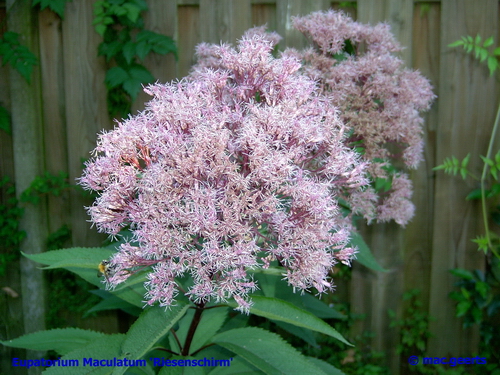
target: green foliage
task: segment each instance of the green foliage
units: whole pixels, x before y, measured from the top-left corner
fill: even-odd
[[[28,83],[30,83],[31,74],[33,70],[33,66],[38,65],[38,60],[34,54],[25,46],[21,44],[19,40],[20,34],[8,31],[3,34],[3,38],[0,38],[0,56],[2,56],[2,66],[4,66],[8,63],[23,76]]]
[[[460,289],[452,292],[448,295],[457,302],[456,316],[462,318],[464,329],[474,325],[481,325],[485,318],[494,316],[500,309],[500,295],[495,291],[494,287],[500,286],[500,272],[493,273],[487,277],[482,271],[476,270],[473,272],[461,269],[454,269],[449,271],[460,280],[454,285]],[[499,262],[495,264],[498,269]]]
[[[435,170],[444,170],[445,173],[450,174],[456,176],[459,172],[462,177],[465,180],[470,173],[467,168],[470,158],[470,153],[460,162],[454,155],[450,158],[445,158],[442,164],[437,166],[432,169]]]
[[[219,359],[232,358],[230,369],[212,368],[214,374],[233,374],[238,368],[252,373],[283,374],[298,372],[310,374],[343,374],[328,362],[305,356],[295,349],[277,334],[259,328],[246,326],[246,316],[232,313],[227,306],[236,307],[236,302],[231,301],[227,304],[196,305],[186,299],[178,298],[177,304],[166,310],[157,306],[142,310],[137,320],[131,327],[126,335],[105,335],[95,336],[87,331],[67,331],[68,337],[64,336],[64,330],[44,332],[40,337],[29,336],[1,344],[10,346],[35,348],[39,350],[54,350],[65,359],[101,358],[134,359],[146,359],[152,371],[153,365],[149,361],[149,357],[162,357],[173,359],[215,358]],[[341,314],[309,294],[301,296],[293,293],[290,287],[277,288],[281,275],[255,274],[267,296],[253,296],[254,304],[250,311],[253,316],[269,318],[276,322],[286,323],[288,328],[295,327],[298,337],[309,329],[322,337],[327,335],[343,346],[351,345],[332,327],[317,316],[346,318]],[[51,251],[40,254],[25,255],[35,261],[47,265],[46,269],[63,268],[70,270],[101,288],[103,284],[96,274],[98,263],[114,254],[116,244],[105,248],[77,248]],[[121,300],[121,306],[143,307],[144,283],[146,279],[143,272],[139,271],[123,284],[111,291],[100,290],[99,296],[115,301]],[[125,373],[127,366],[118,366],[113,369],[114,373]],[[184,289],[191,281],[181,278],[177,283]],[[48,373],[59,373],[59,368],[49,368]],[[61,334],[65,337],[61,340],[53,333]],[[194,320],[196,332],[192,334]],[[169,373],[161,369],[159,373]]]
[[[371,252],[368,246],[365,242],[362,237],[359,233],[352,232],[351,235],[350,245],[358,248],[358,252],[356,255],[356,261],[369,268],[375,271],[382,272],[387,272],[377,261]]]
[[[177,57],[177,48],[172,38],[144,29],[144,22],[140,13],[148,9],[146,2],[142,0],[102,0],[94,3],[94,19],[93,23],[97,32],[103,37],[103,41],[98,48],[98,54],[105,57],[107,61],[111,66],[106,73],[105,81],[108,91],[108,110],[111,117],[119,116],[126,117],[130,112],[132,102],[137,96],[143,84],[151,83],[155,80],[151,74],[139,61],[143,61],[146,56],[151,53],[165,54],[172,53]]]
[[[391,319],[390,327],[399,327],[401,338],[400,343],[397,348],[397,353],[405,355],[421,355],[425,352],[426,348],[427,339],[432,336],[429,330],[429,324],[432,319],[429,315],[422,310],[422,304],[418,297],[421,291],[417,289],[413,289],[403,294],[403,300],[407,301],[408,305],[404,312],[404,318],[397,320],[395,311],[389,310],[388,312]]]
[[[4,131],[8,134],[10,135],[12,134],[11,127],[11,118],[10,114],[6,108],[2,106],[0,106],[0,129]]]
[[[454,269],[449,272],[459,279],[455,284],[457,290],[452,291],[449,296],[457,302],[456,309],[456,316],[463,319],[463,325],[464,329],[471,327],[475,325],[479,326],[481,340],[480,347],[480,351],[481,355],[488,358],[486,372],[478,370],[480,374],[485,373],[489,373],[500,375],[500,370],[495,364],[500,363],[500,354],[497,349],[500,347],[500,330],[498,326],[498,318],[500,311],[500,260],[494,256],[490,265],[485,272],[478,270],[472,272],[464,269]]]
[[[42,196],[49,194],[51,194],[55,196],[59,196],[63,191],[72,187],[68,182],[68,175],[62,171],[57,175],[53,175],[47,171],[41,176],[37,176],[27,189],[23,191],[20,197],[20,202],[29,202],[34,204],[38,204]]]
[[[23,209],[18,206],[18,201],[15,194],[15,188],[6,175],[0,182],[0,188],[4,189],[5,195],[4,203],[0,205],[0,241],[3,250],[0,254],[0,276],[4,275],[6,270],[7,264],[19,257],[19,244],[26,235],[25,231],[19,230],[19,221],[23,214]]]
[[[491,176],[497,181],[498,181],[498,173],[500,169],[500,149],[493,158],[489,158],[482,156],[480,156],[484,163],[488,165],[489,167]],[[497,194],[500,192],[498,191],[495,193]],[[497,190],[500,190],[498,187]]]
[[[500,47],[495,48],[492,52],[490,48],[494,43],[494,39],[492,35],[483,42],[481,37],[478,33],[475,38],[471,36],[462,36],[461,39],[454,42],[448,45],[448,47],[455,47],[462,46],[465,51],[469,54],[474,54],[475,58],[482,62],[486,61],[489,71],[492,76],[499,67],[498,58],[497,56],[500,56]]]
[[[64,17],[64,10],[66,3],[72,1],[70,0],[33,0],[32,5],[34,8],[36,5],[40,5],[41,10],[42,10],[48,7],[49,8],[63,19]]]

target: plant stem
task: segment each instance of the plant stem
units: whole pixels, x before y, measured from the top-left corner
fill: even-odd
[[[201,315],[204,309],[204,307],[205,303],[199,303],[201,304],[196,304],[196,308],[195,313],[187,334],[185,343],[181,353],[182,356],[188,356],[190,348],[194,335],[199,324],[201,320]]]
[[[488,242],[488,246],[496,257],[500,259],[500,256],[492,244],[489,229],[488,221],[486,204],[485,187],[485,183],[488,170],[488,164],[484,163],[481,179],[481,196],[482,206],[483,220],[485,228],[486,236]],[[496,117],[489,144],[486,157],[488,159],[490,159],[496,134],[500,121],[500,103],[499,105]]]

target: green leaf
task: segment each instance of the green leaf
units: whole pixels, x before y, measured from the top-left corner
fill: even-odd
[[[23,76],[28,83],[30,83],[30,79],[33,68],[33,66],[38,65],[38,60],[34,54],[26,47],[20,43],[18,39],[20,34],[8,31],[4,33],[3,40],[0,38],[0,55],[2,55],[3,65],[8,63]]]
[[[34,6],[40,4],[40,6],[41,10],[42,10],[48,7],[54,12],[59,15],[63,20],[64,16],[64,10],[66,2],[72,1],[70,0],[33,0],[33,2],[32,6]]]
[[[233,356],[229,366],[220,366],[214,367],[214,369],[207,374],[209,375],[258,375],[262,374],[262,372],[239,356]],[[165,373],[165,375],[171,375],[171,373]]]
[[[303,303],[306,310],[312,313],[319,318],[324,319],[339,319],[343,320],[347,319],[347,317],[325,303],[320,300],[309,293],[305,293],[301,296]]]
[[[109,88],[113,88],[123,84],[128,80],[130,79],[130,75],[129,74],[126,70],[121,67],[116,67],[109,69],[106,73],[105,81]]]
[[[123,45],[123,47],[122,52],[124,57],[128,64],[131,64],[136,53],[136,47],[135,43],[129,41]]]
[[[450,273],[459,278],[461,278],[467,280],[473,280],[474,278],[473,274],[470,271],[463,269],[458,268],[456,269],[449,270]]]
[[[361,235],[355,232],[351,232],[350,246],[357,247],[359,252],[356,255],[356,260],[363,265],[375,271],[382,272],[387,272],[387,270],[382,267],[377,261],[372,254],[368,246],[364,241]]]
[[[190,352],[193,353],[208,343],[213,336],[217,333],[222,326],[226,320],[228,313],[228,308],[222,307],[218,307],[210,309],[204,311],[201,317],[201,320],[194,335],[192,343],[190,348]]]
[[[115,310],[119,309],[133,316],[137,317],[142,313],[143,309],[124,300],[118,297],[107,291],[100,289],[90,291],[90,292],[99,296],[104,299],[98,303],[86,312],[84,317],[93,312],[103,311],[108,310]]]
[[[121,350],[120,357],[130,359],[140,359],[158,342],[160,338],[167,334],[172,327],[186,312],[189,307],[189,305],[178,302],[176,306],[172,306],[167,310],[157,306],[146,309],[131,327],[127,333],[125,338],[121,346]],[[113,374],[124,374],[128,367],[122,367],[116,368]]]
[[[481,199],[482,193],[480,188],[476,189],[475,189],[468,194],[466,198],[466,200],[476,200]]]
[[[275,298],[259,296],[253,296],[252,300],[254,304],[250,309],[250,313],[270,319],[285,322],[296,326],[305,328],[331,336],[348,345],[353,346],[344,337],[328,324],[307,311],[297,307],[288,302]],[[237,307],[236,302],[230,302],[229,305],[233,307]]]
[[[31,333],[12,340],[0,341],[1,344],[10,347],[21,348],[38,351],[42,351],[55,350],[59,355],[64,355],[74,350],[82,347],[94,340],[105,336],[105,334],[98,332],[76,328],[65,328],[61,329],[56,329]]]
[[[475,287],[476,291],[480,294],[483,299],[487,299],[487,296],[490,289],[490,287],[488,283],[482,281],[478,281],[477,283],[476,281]]]
[[[312,375],[322,375],[326,373],[309,361],[299,352],[277,335],[260,328],[252,327],[244,328],[227,331],[217,335],[213,338],[212,342],[230,350],[240,356],[265,373],[271,375],[305,374]]]
[[[140,15],[141,10],[142,10],[137,4],[129,3],[125,3],[122,7],[126,9],[126,13],[127,17],[131,22],[136,23]]]
[[[61,358],[61,360],[76,360],[79,365],[71,367],[70,375],[107,375],[112,373],[114,367],[113,365],[114,359],[119,360],[121,355],[120,346],[126,336],[122,334],[115,334],[111,335],[106,335],[91,342],[87,345],[81,348],[68,353]],[[62,366],[51,366],[44,371],[43,375],[68,375],[68,367]],[[103,366],[94,361],[112,361],[110,366],[105,362]],[[123,366],[117,367],[122,369]]]
[[[458,40],[452,43],[448,44],[448,47],[452,48],[455,47],[464,45],[464,41],[462,40]]]
[[[311,357],[307,357],[308,361],[312,363],[319,368],[323,370],[326,374],[333,375],[346,375],[342,371],[336,368],[330,364],[323,360],[321,360],[317,358]]]
[[[496,57],[492,56],[489,56],[487,60],[487,65],[490,71],[490,75],[493,75],[496,70],[498,67],[498,61]]]
[[[11,135],[11,119],[10,114],[7,109],[2,106],[0,106],[0,129],[4,131],[8,134]]]
[[[484,41],[483,46],[483,47],[487,48],[494,44],[494,40],[493,36],[492,36],[488,38]]]

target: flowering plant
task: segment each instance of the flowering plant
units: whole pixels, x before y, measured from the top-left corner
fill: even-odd
[[[320,293],[332,287],[326,276],[337,259],[348,264],[355,250],[347,246],[348,229],[334,197],[368,184],[358,155],[343,144],[345,129],[336,112],[317,92],[313,81],[297,73],[301,65],[294,57],[272,58],[272,44],[263,38],[256,36],[242,38],[237,50],[222,45],[217,51],[225,70],[200,69],[195,76],[173,84],[150,86],[145,90],[154,96],[146,111],[123,122],[114,130],[100,136],[95,158],[89,162],[81,182],[85,187],[100,192],[100,197],[89,210],[93,221],[101,231],[116,235],[122,227],[130,225],[139,247],[125,242],[110,263],[114,271],[108,282],[113,285],[121,283],[136,269],[153,266],[147,282],[149,304],[159,301],[161,306],[170,306],[177,291],[175,278],[187,272],[192,275],[194,283],[187,293],[199,305],[213,298],[221,302],[234,297],[242,311],[250,308],[246,296],[258,287],[247,271],[259,267],[269,268],[270,259],[275,259],[284,267],[286,280],[297,289],[306,290],[313,287]]]
[[[419,72],[405,68],[402,60],[394,54],[403,49],[391,34],[388,24],[366,25],[354,21],[339,11],[316,12],[304,17],[293,18],[293,26],[310,38],[314,46],[302,51],[287,50],[286,54],[295,55],[303,60],[303,73],[319,82],[321,90],[340,111],[341,120],[351,129],[346,143],[363,153],[363,159],[370,162],[368,171],[373,183],[372,188],[363,190],[353,200],[352,210],[363,215],[369,221],[375,220],[382,222],[393,220],[404,227],[414,215],[414,207],[411,201],[412,185],[404,169],[417,167],[422,158],[423,149],[422,128],[423,119],[420,113],[429,109],[434,97],[430,83]]]
[[[101,134],[92,159],[88,161],[80,184],[100,195],[88,210],[98,230],[120,238],[119,249],[69,249],[28,257],[52,267],[67,267],[97,285],[93,267],[103,258],[101,269],[116,301],[111,305],[140,316],[126,335],[105,337],[78,331],[64,332],[81,340],[85,334],[86,346],[56,349],[71,358],[89,357],[89,353],[101,355],[104,339],[107,356],[139,360],[148,353],[169,353],[171,358],[226,358],[233,352],[231,373],[244,372],[325,374],[339,371],[323,361],[307,359],[275,334],[247,325],[239,315],[228,317],[228,306],[283,323],[286,330],[314,344],[301,330],[307,329],[326,334],[350,345],[336,330],[318,318],[344,318],[339,313],[307,292],[320,294],[334,288],[328,274],[337,261],[349,265],[356,252],[349,235],[354,229],[351,219],[355,214],[381,221],[394,219],[403,226],[411,217],[410,181],[391,164],[402,156],[407,166],[416,166],[421,152],[420,132],[418,110],[425,108],[432,97],[428,83],[416,73],[402,69],[400,61],[382,53],[383,47],[370,47],[367,60],[343,53],[341,39],[350,43],[372,42],[392,46],[386,28],[368,30],[333,13],[313,14],[309,20],[327,22],[339,26],[338,34],[312,28],[308,18],[295,20],[296,26],[316,38],[319,49],[303,51],[288,50],[276,59],[271,53],[280,36],[265,33],[263,28],[250,29],[236,47],[201,44],[197,50],[199,61],[189,76],[178,82],[150,85],[144,90],[153,97],[145,111],[120,122],[112,131]],[[28,342],[54,342],[52,332],[30,335]],[[421,84],[423,98],[410,96],[408,91]],[[164,363],[155,362],[151,354],[149,366],[169,366]],[[400,156],[387,143],[403,150]],[[404,108],[405,100],[416,102]],[[299,297],[291,289],[303,291]],[[123,236],[124,229],[133,235]]]

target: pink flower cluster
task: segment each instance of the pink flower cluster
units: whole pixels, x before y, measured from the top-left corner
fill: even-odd
[[[402,49],[391,33],[388,25],[380,24],[374,27],[356,22],[339,11],[316,12],[304,17],[299,17],[292,20],[294,27],[310,38],[314,46],[303,51],[287,50],[284,55],[294,56],[302,60],[304,74],[318,82],[322,92],[340,111],[341,120],[352,130],[346,144],[362,149],[364,153],[363,158],[370,162],[369,173],[373,182],[378,179],[389,180],[392,185],[388,191],[377,191],[372,188],[362,191],[353,200],[352,211],[363,215],[370,221],[376,218],[380,222],[394,220],[403,226],[413,217],[414,207],[410,200],[412,193],[411,181],[401,167],[416,168],[422,158],[423,148],[421,112],[429,109],[434,97],[431,85],[419,72],[404,68],[404,62],[393,54]]]
[[[350,226],[338,207],[337,198],[356,192],[363,193],[362,187],[369,183],[365,175],[366,165],[346,142],[347,131],[331,101],[320,94],[314,81],[300,73],[301,62],[293,56],[272,57],[273,42],[257,33],[245,35],[236,49],[226,46],[199,46],[198,53],[208,50],[214,61],[197,67],[192,75],[179,82],[150,85],[145,91],[153,96],[145,111],[122,122],[112,131],[101,134],[92,159],[87,163],[81,183],[85,188],[97,191],[100,196],[88,210],[99,231],[115,235],[123,228],[131,227],[134,242],[123,243],[111,261],[113,272],[109,279],[111,286],[122,282],[137,270],[149,267],[146,299],[149,304],[171,305],[179,289],[175,278],[189,273],[195,282],[185,293],[196,303],[234,298],[242,311],[248,311],[251,304],[248,295],[257,288],[250,270],[267,267],[276,259],[285,270],[284,276],[290,285],[302,290],[314,288],[320,293],[332,288],[328,273],[337,260],[348,264],[356,251],[348,246]],[[206,68],[212,64],[219,69]]]

